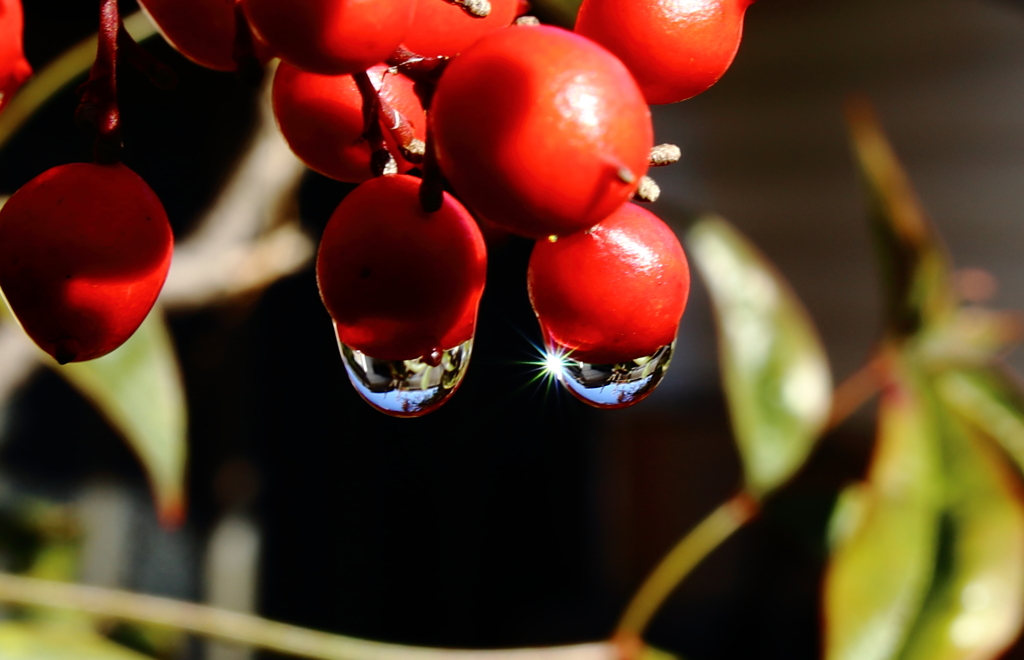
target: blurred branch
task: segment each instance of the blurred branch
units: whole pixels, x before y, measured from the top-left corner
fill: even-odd
[[[746,493],[741,492],[717,508],[684,537],[662,560],[650,574],[633,597],[621,618],[616,633],[616,638],[626,648],[637,647],[632,641],[639,638],[657,611],[680,582],[705,558],[740,528],[755,517],[759,511],[759,503]]]
[[[0,573],[0,601],[11,604],[74,610],[123,621],[164,626],[208,637],[285,654],[319,660],[434,660],[443,658],[457,660],[617,660],[617,648],[608,642],[555,647],[500,650],[469,650],[416,647],[369,641],[306,629],[253,616],[175,600],[108,589],[43,580]]]
[[[187,239],[177,245],[169,276],[160,298],[171,311],[193,309],[265,287],[280,278],[297,272],[308,264],[315,252],[314,242],[301,231],[291,206],[297,186],[305,168],[292,153],[277,128],[273,117],[268,84],[261,98],[258,124],[249,147],[239,160],[235,170],[213,204]],[[267,230],[282,218],[289,218],[288,222],[271,231]]]

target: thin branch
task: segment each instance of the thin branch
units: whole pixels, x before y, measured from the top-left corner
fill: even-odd
[[[646,579],[627,606],[618,625],[615,637],[624,648],[635,647],[631,641],[639,638],[665,600],[696,566],[735,532],[756,516],[759,511],[759,504],[748,494],[741,492],[717,508],[684,537],[662,560]]]
[[[881,359],[876,356],[837,386],[834,391],[830,415],[825,427],[824,434],[836,428],[871,399],[879,391],[881,382],[880,377]]]
[[[315,660],[497,660],[616,660],[616,648],[608,642],[553,647],[498,650],[470,650],[417,647],[377,642],[316,631],[253,616],[186,602],[116,590],[36,579],[0,573],[0,601],[12,604],[73,610],[122,621],[157,625],[237,644]]]

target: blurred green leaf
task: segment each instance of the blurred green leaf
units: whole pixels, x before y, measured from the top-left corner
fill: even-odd
[[[138,456],[147,472],[162,520],[171,525],[179,523],[183,513],[183,498],[187,445],[187,410],[176,353],[161,310],[155,308],[139,329],[125,344],[109,355],[87,362],[74,363],[59,367],[53,364],[54,369],[93,403],[125,438]]]
[[[1001,454],[954,416],[960,410],[948,404],[951,372],[925,377],[925,371],[893,353],[888,355],[889,385],[881,401],[878,444],[867,482],[841,499],[832,523],[837,543],[825,582],[826,660],[986,660],[997,657],[1019,634],[1024,613],[1024,508],[1016,478]]]
[[[785,482],[802,466],[827,422],[831,401],[831,381],[826,354],[809,316],[783,279],[764,258],[735,228],[720,218],[701,219],[689,232],[688,243],[695,263],[707,284],[718,322],[720,360],[724,387],[749,491],[760,498]]]
[[[38,625],[7,621],[0,623],[0,657],[4,660],[145,660],[148,656],[141,655],[87,630],[74,626]]]
[[[901,660],[985,660],[997,657],[1015,640],[1021,629],[1024,592],[1024,508],[1012,473],[999,455],[949,417],[942,425],[945,454],[945,501],[934,582],[925,606],[901,656]]]
[[[866,485],[854,491],[854,520],[850,519],[852,502],[846,498],[840,533],[825,577],[825,660],[886,660],[897,656],[925,598],[933,570],[939,530],[941,467],[934,420],[913,386],[900,381],[885,392],[880,403],[878,440]]]
[[[1009,376],[994,368],[980,369],[946,370],[936,376],[936,385],[939,395],[952,410],[1000,444],[1016,463],[1020,470],[1024,472],[1024,397],[1018,384]]]
[[[867,190],[871,222],[880,257],[886,301],[887,331],[895,337],[907,337],[932,324],[940,322],[949,316],[955,308],[956,302],[947,255],[939,235],[927,219],[907,177],[869,104],[865,101],[855,101],[848,105],[847,117],[855,155]]]

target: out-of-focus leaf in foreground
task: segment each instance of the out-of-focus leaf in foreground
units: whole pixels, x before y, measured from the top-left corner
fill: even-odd
[[[1020,470],[1024,472],[1024,395],[1013,379],[992,366],[986,369],[975,369],[945,370],[935,378],[939,395],[950,408],[976,428],[998,442],[1015,462]]]
[[[926,604],[901,656],[904,660],[985,660],[998,657],[1017,637],[1021,629],[1024,592],[1024,509],[1012,473],[1002,457],[979,438],[971,436],[953,419],[943,425],[945,444],[945,499],[936,572]]]
[[[883,660],[896,657],[925,599],[934,565],[939,529],[941,460],[934,440],[937,430],[924,402],[908,383],[896,383],[882,396],[877,444],[866,486],[857,490],[856,520],[844,522],[826,577],[824,598],[825,618],[825,660]]]
[[[1024,596],[1024,508],[1014,475],[1000,453],[956,418],[946,403],[942,373],[936,383],[890,359],[892,381],[881,399],[878,443],[867,483],[857,489],[857,519],[838,540],[825,584],[826,660],[986,660],[997,657],[1019,634]],[[850,506],[835,515],[848,519]]]
[[[944,320],[955,310],[956,302],[947,255],[943,243],[927,218],[871,107],[866,101],[859,100],[848,103],[847,116],[855,157],[865,183],[872,228],[875,234],[880,257],[886,301],[887,331],[895,337],[908,337],[929,326]]]
[[[803,465],[827,421],[831,403],[831,378],[824,349],[807,313],[783,279],[748,240],[723,219],[709,218],[697,222],[687,235],[690,252],[707,285],[715,311],[719,333],[719,352],[723,383],[750,493],[761,497],[783,484]]]
[[[7,621],[0,623],[0,657],[4,660],[146,660],[147,656],[137,653],[108,640],[88,630],[75,627],[33,624]]]
[[[175,350],[163,314],[155,308],[139,329],[126,343],[109,355],[90,361],[70,364],[53,368],[93,403],[128,442],[139,458],[147,472],[162,520],[168,525],[178,524],[183,514],[183,498],[187,448],[187,412],[181,377]]]

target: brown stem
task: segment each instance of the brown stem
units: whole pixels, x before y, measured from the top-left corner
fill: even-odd
[[[832,408],[829,419],[824,432],[832,431],[841,424],[876,394],[880,390],[882,379],[881,375],[882,363],[882,357],[875,356],[853,374],[840,383],[834,390]]]
[[[97,135],[94,151],[95,160],[100,163],[115,163],[120,161],[121,142],[119,109],[117,103],[116,64],[121,23],[118,10],[117,0],[100,0],[100,25],[97,52],[88,80],[80,87],[80,101],[75,114],[76,122],[81,126],[95,130]]]
[[[416,91],[425,109],[429,109],[436,86],[451,59],[447,57],[426,57],[400,47],[388,60],[387,64],[414,81],[416,85]]]

